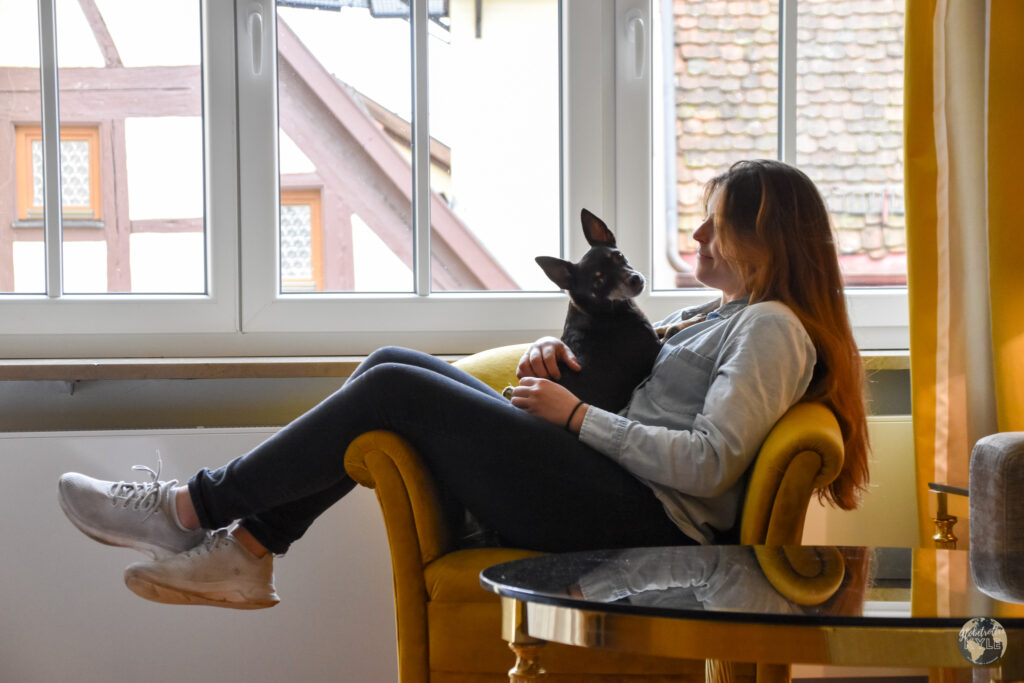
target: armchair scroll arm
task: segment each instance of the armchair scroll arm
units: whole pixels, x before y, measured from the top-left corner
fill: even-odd
[[[752,469],[743,509],[740,532],[740,542],[746,544],[800,544],[808,502],[815,490],[825,487],[837,477],[842,467],[844,454],[843,440],[837,420],[831,410],[819,403],[799,403],[791,408],[774,426],[762,446]]]
[[[390,431],[376,430],[360,435],[351,443],[345,454],[345,467],[348,474],[359,484],[375,490],[383,515],[393,554],[400,548],[406,548],[410,556],[402,566],[415,566],[421,570],[423,566],[453,549],[452,533],[448,527],[438,491],[430,473],[424,466],[417,452],[404,438]]]

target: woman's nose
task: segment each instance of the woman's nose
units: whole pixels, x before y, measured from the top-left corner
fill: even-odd
[[[710,225],[709,227],[710,220],[705,220],[694,232],[692,236],[693,239],[698,242],[706,242],[709,238]]]

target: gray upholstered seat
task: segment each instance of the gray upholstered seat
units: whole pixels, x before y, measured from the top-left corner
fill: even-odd
[[[984,437],[977,442],[971,454],[969,481],[969,514],[971,567],[975,582],[984,592],[998,599],[1024,603],[1024,432],[1003,432]]]

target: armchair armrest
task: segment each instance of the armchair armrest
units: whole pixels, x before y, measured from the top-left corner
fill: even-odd
[[[748,485],[740,529],[740,542],[744,544],[798,545],[801,541],[808,502],[814,491],[826,486],[838,476],[843,464],[844,452],[842,435],[834,414],[826,406],[816,403],[801,403],[792,407],[774,426],[762,446],[756,459]]]
[[[404,567],[415,565],[418,569],[453,550],[456,541],[452,526],[454,518],[441,500],[434,480],[411,445],[401,436],[385,430],[376,430],[361,435],[351,443],[345,454],[345,469],[358,484],[374,489],[381,507],[393,555],[397,552],[407,554],[399,564]],[[500,393],[508,385],[517,383],[515,368],[527,345],[521,344],[486,350],[456,361],[455,365],[478,378]]]
[[[379,430],[360,435],[349,445],[344,457],[345,471],[360,485],[375,489],[388,536],[393,573],[400,679],[407,683],[425,683],[431,676],[428,607],[428,591],[425,568],[455,549],[456,542],[452,511],[445,506],[431,474],[409,442],[394,432]],[[500,392],[508,385],[516,383],[515,368],[526,346],[511,346],[485,351],[457,361],[457,365]]]
[[[413,447],[401,436],[387,430],[376,430],[360,435],[351,443],[345,454],[345,468],[348,474],[361,485],[375,490],[383,515],[393,555],[398,547],[408,549],[409,557],[403,559],[402,566],[415,565],[420,573],[423,566],[452,550],[452,532],[448,527],[434,481]]]

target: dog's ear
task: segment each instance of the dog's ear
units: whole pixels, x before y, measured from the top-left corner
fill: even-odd
[[[584,234],[590,246],[597,246],[616,247],[616,240],[614,235],[603,221],[585,208],[581,212],[581,220]]]
[[[573,285],[573,263],[553,257],[545,256],[538,256],[535,260],[552,282],[564,290],[571,290]]]

